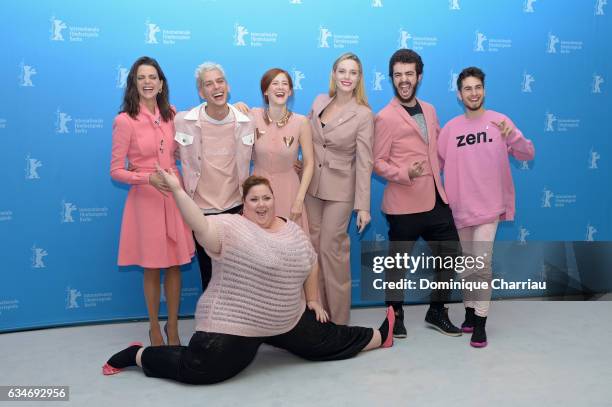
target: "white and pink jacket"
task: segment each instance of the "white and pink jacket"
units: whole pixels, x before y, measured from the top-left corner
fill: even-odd
[[[515,192],[508,155],[512,154],[518,160],[533,160],[535,153],[534,146],[530,140],[526,139],[506,115],[488,109],[479,118],[470,119],[463,115],[455,117],[444,126],[438,138],[438,152],[440,160],[440,167],[444,174],[444,185],[457,229],[488,223],[497,220],[513,220],[515,212]],[[503,120],[514,129],[506,138],[502,137],[500,130],[492,122],[498,123]]]
[[[199,120],[200,109],[205,108],[206,102],[190,110],[177,113],[174,120],[176,131],[175,139],[179,144],[179,151],[183,174],[184,187],[189,196],[193,197],[202,173],[202,156],[201,127]],[[236,154],[236,169],[238,176],[240,194],[242,194],[242,184],[249,175],[252,150],[254,142],[254,121],[248,116],[242,113],[232,105],[228,104],[236,119],[234,131]]]

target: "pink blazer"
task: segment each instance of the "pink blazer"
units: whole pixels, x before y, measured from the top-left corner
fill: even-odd
[[[155,124],[156,118],[142,105],[136,119],[131,118],[127,113],[121,113],[115,117],[112,128],[112,152],[110,174],[113,179],[123,183],[135,185],[149,183],[149,176],[156,171],[155,165],[158,164],[165,168],[171,167],[177,170],[173,152],[178,148],[173,139],[175,131],[174,124],[172,120]],[[170,152],[169,156],[160,153],[160,146],[164,141]],[[127,158],[134,170],[127,170],[125,164]]]
[[[346,106],[344,110],[323,128],[319,116],[332,100],[327,94],[321,94],[314,101],[309,117],[313,139],[315,163],[314,173],[309,188],[308,193],[320,199],[345,202],[354,202],[353,206],[355,210],[370,210],[370,194],[371,176],[373,164],[372,148],[374,129],[372,112],[367,106],[359,105],[354,99]]]
[[[199,180],[202,175],[201,153],[202,143],[201,127],[198,120],[199,118],[200,109],[204,107],[205,103],[195,107],[188,111],[179,112],[175,117],[174,122],[177,133],[184,133],[188,135],[193,136],[193,140],[187,145],[179,145],[180,158],[183,172],[183,178],[186,192],[193,199]],[[240,193],[242,196],[242,184],[249,175],[250,169],[250,163],[254,138],[254,119],[241,113],[232,104],[228,105],[234,114],[236,121],[234,133],[236,150],[236,168],[238,176]]]
[[[377,115],[375,121],[374,164],[374,172],[388,181],[383,194],[382,211],[386,214],[410,214],[424,212],[433,209],[435,202],[435,189],[436,185],[443,200],[447,203],[447,198],[440,179],[440,169],[437,151],[437,139],[440,131],[440,127],[434,107],[430,104],[418,99],[423,111],[427,127],[429,144],[424,143],[419,126],[400,103],[398,99],[394,97]],[[418,161],[425,161],[423,176],[411,179],[408,174],[413,163]]]

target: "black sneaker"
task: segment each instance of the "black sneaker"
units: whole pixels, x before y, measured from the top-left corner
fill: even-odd
[[[425,319],[426,324],[431,327],[437,330],[446,335],[453,336],[461,336],[462,334],[461,329],[453,325],[449,319],[448,314],[448,308],[440,309],[432,308],[430,307],[427,312]]]
[[[395,323],[393,329],[393,338],[407,338],[407,331],[405,327],[403,319],[404,317],[403,308],[401,307],[398,309],[394,309],[395,317]]]

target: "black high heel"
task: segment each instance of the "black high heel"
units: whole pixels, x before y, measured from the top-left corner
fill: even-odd
[[[180,338],[179,336],[179,341],[178,345],[170,345],[170,342],[168,334],[167,327],[168,323],[166,322],[164,326],[164,331],[166,335],[167,343],[170,346],[181,346]]]
[[[149,337],[151,345],[152,346],[163,346],[167,344],[163,343],[163,340],[161,345],[153,345],[152,342],[151,331],[149,328],[148,334],[149,332]],[[166,334],[167,336],[167,331]]]

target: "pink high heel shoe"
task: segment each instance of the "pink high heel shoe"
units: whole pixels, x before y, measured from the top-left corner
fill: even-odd
[[[386,340],[380,346],[381,348],[385,348],[392,347],[393,345],[393,330],[395,322],[395,314],[394,310],[392,306],[388,306],[387,311],[388,331]]]

